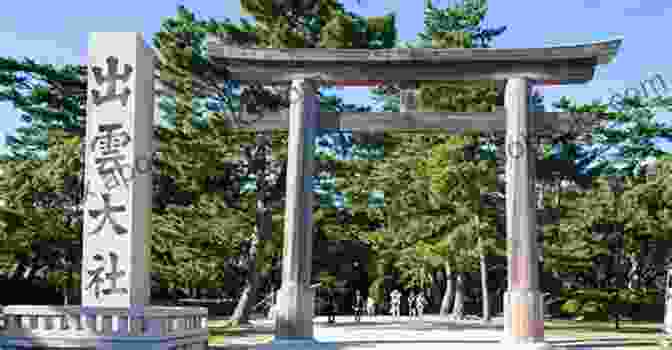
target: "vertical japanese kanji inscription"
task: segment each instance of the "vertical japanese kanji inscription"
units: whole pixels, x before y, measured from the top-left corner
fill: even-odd
[[[92,33],[90,39],[90,64],[88,86],[86,168],[87,194],[85,198],[84,249],[82,272],[82,305],[89,307],[131,307],[149,304],[149,244],[151,240],[151,174],[146,171],[142,173],[134,171],[134,165],[151,156],[152,129],[154,100],[153,89],[154,56],[137,33]]]

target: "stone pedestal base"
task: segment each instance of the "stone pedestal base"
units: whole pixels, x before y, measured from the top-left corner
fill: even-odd
[[[190,308],[174,307],[142,306],[134,309],[99,307],[18,305],[4,308],[5,329],[0,332],[0,350],[37,349],[79,349],[132,350],[138,349],[157,350],[208,350],[207,308]]]
[[[306,286],[294,284],[288,284],[282,286],[278,293],[278,301],[275,320],[276,326],[276,336],[279,339],[311,339],[313,336],[313,328],[314,290]]]
[[[554,347],[549,343],[544,342],[528,343],[512,343],[502,342],[501,347],[503,348],[515,350],[545,350],[560,349],[555,347]]]
[[[270,343],[256,346],[255,349],[262,350],[292,350],[296,349],[307,350],[311,349],[330,350],[337,350],[338,348],[335,343],[323,343],[319,342],[313,338],[295,337],[277,337]]]
[[[544,323],[543,300],[543,295],[539,290],[520,289],[507,291],[504,296],[504,338],[501,342],[517,346],[527,344],[544,343]]]

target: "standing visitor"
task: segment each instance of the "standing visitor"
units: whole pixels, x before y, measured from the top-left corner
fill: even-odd
[[[375,316],[375,302],[374,300],[370,295],[367,299],[367,314],[370,318],[371,317]]]
[[[415,300],[415,295],[413,291],[411,291],[407,299],[408,306],[409,312],[409,319],[414,317],[415,315],[416,317]]]
[[[329,289],[328,299],[327,310],[328,319],[328,323],[332,324],[335,323],[335,318],[337,306],[336,301],[335,294],[333,290],[334,289]]]
[[[419,293],[416,297],[415,301],[416,311],[417,309],[416,314],[418,318],[422,320],[423,315],[424,311],[424,307],[426,306],[427,301],[423,293]]]
[[[355,300],[354,303],[353,307],[355,314],[355,319],[356,323],[361,321],[361,315],[363,311],[364,303],[363,298],[361,295],[359,290],[356,290]]]
[[[271,292],[271,305],[268,311],[267,318],[267,319],[271,320],[275,320],[275,319],[277,315],[278,308],[277,303],[277,290]]]
[[[399,291],[395,289],[390,295],[391,303],[391,312],[393,316],[393,317],[398,319],[400,316],[400,312],[401,294]]]

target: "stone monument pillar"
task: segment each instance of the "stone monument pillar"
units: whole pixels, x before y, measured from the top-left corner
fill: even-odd
[[[539,249],[536,240],[536,200],[534,184],[536,152],[527,131],[533,129],[529,118],[529,81],[524,78],[514,78],[508,80],[505,90],[506,128],[506,216],[508,275],[508,289],[504,297],[505,334],[502,343],[538,349],[550,348],[549,343],[544,343],[543,304],[543,297],[539,289],[539,273],[538,269]]]
[[[140,33],[111,32],[90,34],[87,86],[87,105],[85,167],[85,183],[82,272],[82,306],[49,305],[11,305],[4,308],[8,328],[0,331],[0,349],[45,349],[168,350],[173,349],[206,350],[208,345],[207,308],[175,308],[149,305],[150,290],[149,277],[152,196],[151,189],[151,159],[154,94],[154,55],[145,45]]]
[[[312,203],[313,191],[312,180],[314,157],[314,142],[319,120],[319,99],[316,94],[318,85],[310,79],[293,80],[290,99],[288,154],[286,211],[282,271],[282,284],[278,294],[278,306],[276,320],[276,340],[313,340],[313,309],[314,289],[310,288],[313,238],[312,231]]]
[[[115,307],[132,308],[149,304],[149,279],[151,232],[151,161],[153,110],[153,85],[154,55],[137,33],[111,33],[100,32],[90,34],[89,56],[86,146],[86,177],[87,193],[85,201],[83,242],[82,307]]]

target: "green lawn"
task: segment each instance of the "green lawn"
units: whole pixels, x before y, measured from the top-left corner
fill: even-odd
[[[602,338],[622,338],[627,339],[623,342],[628,349],[662,349],[658,342],[662,341],[660,333],[659,323],[630,321],[623,321],[619,322],[619,330],[615,329],[615,322],[576,321],[554,320],[545,322],[545,336],[550,337],[570,337],[582,340],[588,340]]]
[[[270,342],[273,336],[272,334],[262,333],[258,333],[245,327],[240,327],[226,320],[221,320],[217,321],[208,321],[208,327],[209,331],[208,340],[209,344],[220,344],[224,343],[227,337],[239,337],[243,336],[256,338],[257,341],[261,343]]]

